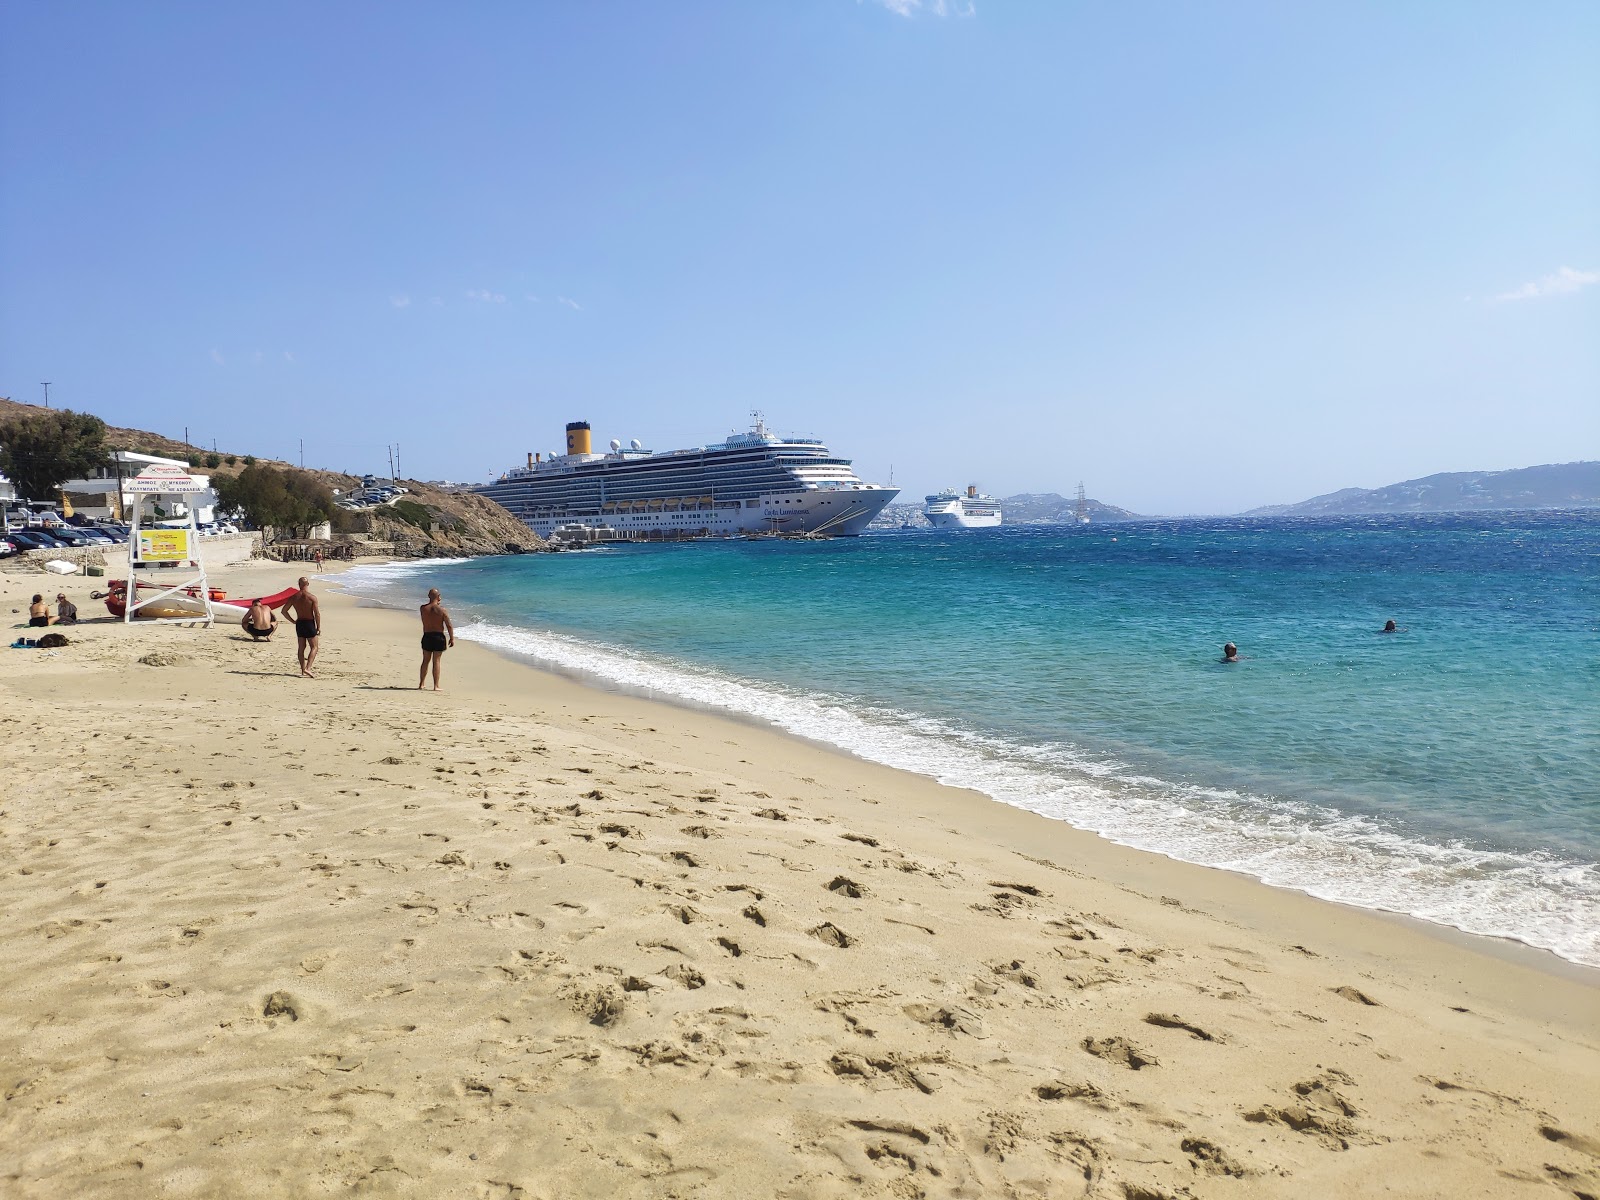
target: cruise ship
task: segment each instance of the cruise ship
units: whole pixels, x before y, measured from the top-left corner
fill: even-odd
[[[1001,525],[1003,516],[1000,502],[995,497],[979,494],[976,485],[969,485],[964,494],[952,489],[925,497],[924,515],[935,529],[965,528],[993,528]]]
[[[562,526],[610,527],[630,537],[648,540],[766,534],[857,535],[898,493],[898,489],[861,481],[851,469],[851,460],[835,457],[820,440],[773,435],[757,412],[751,429],[715,445],[665,452],[650,452],[636,439],[625,449],[619,440],[611,440],[609,453],[592,453],[590,423],[578,420],[566,424],[566,454],[529,454],[526,466],[512,469],[493,482],[471,489],[496,501],[544,537]]]

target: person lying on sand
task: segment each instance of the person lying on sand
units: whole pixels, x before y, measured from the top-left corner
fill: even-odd
[[[441,661],[443,652],[454,645],[454,631],[448,612],[442,607],[439,589],[429,589],[427,602],[419,608],[423,629],[421,644],[423,655],[419,676],[418,691],[422,689],[431,662],[435,690],[439,690]]]
[[[248,611],[241,621],[241,626],[254,640],[269,640],[276,629],[277,621],[276,613],[259,598],[256,598]]]
[[[309,591],[309,579],[301,576],[298,581],[299,590],[283,607],[284,615],[295,621],[297,639],[297,656],[302,677],[315,678],[312,670],[318,653],[320,642],[320,607],[316,597]]]

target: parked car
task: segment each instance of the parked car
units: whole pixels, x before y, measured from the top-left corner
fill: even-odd
[[[31,551],[62,548],[63,544],[41,530],[32,529],[7,532],[6,538],[21,550]]]
[[[0,538],[0,558],[9,557],[20,552],[18,545],[8,538]]]
[[[63,524],[53,527],[49,531],[50,535],[65,545],[73,547],[83,547],[91,544],[91,539],[73,527]]]
[[[75,532],[85,538],[93,545],[116,545],[116,539],[105,531],[93,526],[77,527]]]

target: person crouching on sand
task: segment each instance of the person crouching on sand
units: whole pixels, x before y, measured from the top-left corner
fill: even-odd
[[[259,598],[256,598],[248,611],[241,621],[241,627],[255,640],[269,640],[276,629],[277,621],[276,613]]]
[[[440,592],[436,589],[429,589],[427,602],[419,607],[423,630],[421,645],[423,654],[418,686],[418,690],[422,690],[431,663],[434,690],[439,690],[442,653],[454,646],[454,631],[449,615],[442,605]]]
[[[299,591],[283,605],[284,615],[294,620],[298,639],[297,654],[302,677],[315,678],[312,670],[319,650],[320,640],[320,609],[319,602],[309,589],[309,581],[306,576],[298,579]]]

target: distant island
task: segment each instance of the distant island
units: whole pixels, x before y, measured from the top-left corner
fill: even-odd
[[[1262,506],[1237,515],[1245,517],[1289,517],[1600,508],[1600,461],[1581,461],[1496,471],[1446,472],[1372,489],[1348,488],[1293,504]],[[1024,493],[1002,498],[1005,523],[1047,525],[1076,523],[1076,501],[1055,493]],[[874,528],[927,527],[920,502],[890,504],[873,523]],[[1141,514],[1092,499],[1086,501],[1086,509],[1092,525],[1170,519]]]
[[[1373,489],[1348,488],[1293,504],[1258,507],[1241,515],[1270,517],[1554,509],[1600,507],[1600,461],[1582,461],[1497,471],[1445,472]]]

